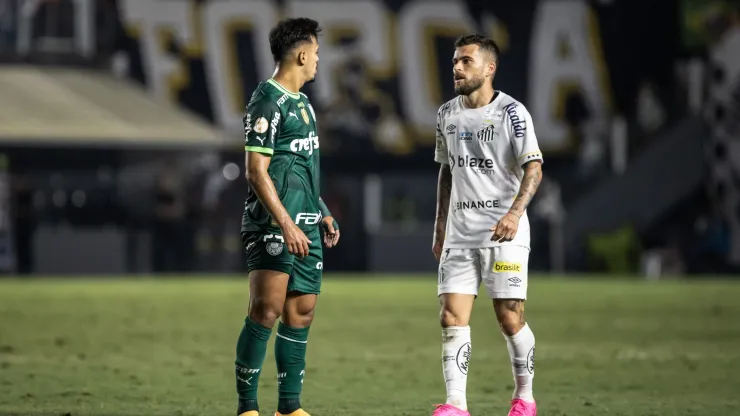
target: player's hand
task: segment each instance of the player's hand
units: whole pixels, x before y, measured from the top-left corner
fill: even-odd
[[[331,248],[337,245],[340,237],[340,233],[339,228],[334,226],[335,222],[334,218],[331,216],[327,216],[322,219],[322,224],[324,231],[324,243],[327,248]]]
[[[436,242],[433,244],[432,251],[434,256],[437,262],[441,261],[440,260],[443,249],[443,242]]]
[[[283,238],[289,252],[299,258],[303,258],[309,254],[309,245],[311,242],[300,228],[295,223],[290,223],[288,226],[282,229]]]
[[[515,214],[511,212],[507,212],[499,221],[495,226],[489,230],[494,232],[491,241],[504,242],[512,241],[516,235],[518,229],[519,217]]]

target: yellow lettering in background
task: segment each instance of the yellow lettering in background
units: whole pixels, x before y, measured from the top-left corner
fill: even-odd
[[[399,57],[400,71],[400,96],[407,122],[414,128],[418,142],[433,143],[437,109],[443,104],[440,83],[444,81],[440,77],[434,42],[435,37],[457,36],[472,31],[475,26],[463,2],[440,1],[415,1],[404,5],[399,13],[398,35],[402,53]],[[451,74],[451,65],[447,74]]]
[[[508,30],[505,24],[496,17],[487,13],[482,17],[483,27],[487,29],[489,35],[497,44],[501,53],[505,53],[510,48],[510,39]]]
[[[190,84],[189,70],[186,62],[182,59],[176,59],[172,68],[168,73],[163,75],[166,83],[166,95],[171,103],[179,103],[179,93]],[[158,27],[155,31],[159,50],[164,54],[168,53],[171,46],[176,43],[175,36],[172,28],[166,27]]]
[[[250,20],[235,17],[230,19],[225,22],[222,29],[223,49],[222,55],[226,62],[223,64],[226,75],[223,80],[226,82],[226,91],[231,103],[231,110],[235,113],[239,113],[243,112],[246,105],[247,97],[244,96],[244,89],[243,76],[240,70],[238,58],[238,45],[236,39],[238,34],[253,31],[253,26]]]
[[[579,92],[594,118],[604,116],[610,109],[610,96],[603,54],[599,41],[600,35],[593,11],[587,3],[582,1],[569,2],[545,2],[538,4],[533,21],[532,42],[530,46],[528,107],[538,131],[544,132],[539,137],[541,149],[555,152],[574,149],[570,128],[564,119],[565,105],[570,94]]]
[[[149,83],[157,96],[175,103],[179,101],[179,93],[191,83],[187,59],[198,57],[202,54],[202,45],[198,36],[201,31],[200,20],[200,8],[197,3],[181,2],[144,2],[133,0],[127,0],[120,5],[128,33],[139,40],[142,45],[143,59]],[[170,52],[173,45],[177,46],[181,52],[178,56]]]
[[[320,61],[315,86],[315,100],[323,106],[327,105],[339,95],[341,89],[336,80],[338,76],[337,71],[349,62],[353,61],[363,65],[368,70],[368,74],[372,79],[386,78],[395,75],[396,65],[393,43],[395,39],[391,14],[381,0],[358,0],[339,2],[335,0],[291,0],[286,2],[286,16],[304,16],[317,20],[325,32],[320,41]],[[352,37],[355,41],[349,45],[343,45],[338,41]]]
[[[440,58],[437,53],[436,42],[441,39],[445,39],[452,42],[457,38],[470,32],[465,24],[449,24],[441,25],[432,23],[425,26],[423,30],[424,34],[424,47],[425,55],[427,84],[426,88],[430,93],[432,102],[442,104],[452,97],[442,97],[442,82],[452,83],[452,56],[446,57],[441,57],[443,62],[449,62],[447,72],[440,73]],[[434,139],[435,135],[429,135],[427,143]]]
[[[272,75],[274,64],[269,44],[269,31],[279,19],[278,5],[273,0],[251,0],[247,2],[240,0],[205,1],[203,8],[204,27],[210,28],[204,35],[205,42],[206,74],[215,116],[220,125],[230,131],[238,131],[241,127],[244,110],[250,97],[245,95],[244,77],[240,70],[238,58],[240,54],[236,40],[238,35],[246,33],[251,36],[251,44],[256,66],[255,71],[259,80],[267,79]]]
[[[418,0],[405,2],[397,13],[390,10],[382,0],[361,0],[338,2],[334,0],[287,0],[283,3],[273,0],[217,0],[206,2],[143,2],[139,0],[124,0],[121,7],[127,32],[141,41],[144,67],[149,84],[157,96],[177,102],[180,92],[191,84],[188,59],[201,56],[205,59],[206,78],[215,117],[219,125],[229,131],[240,132],[244,108],[249,98],[243,94],[253,86],[247,85],[239,66],[240,53],[236,40],[241,33],[251,36],[258,81],[271,77],[274,67],[268,38],[270,30],[280,17],[306,16],[319,20],[325,34],[320,40],[320,62],[312,99],[328,111],[338,106],[350,110],[364,105],[379,108],[380,117],[364,120],[373,126],[373,141],[386,151],[399,154],[412,152],[417,144],[432,145],[436,110],[450,97],[443,97],[443,83],[450,82],[451,67],[444,64],[450,57],[438,57],[436,45],[439,40],[449,42],[461,35],[481,30],[496,40],[503,53],[511,47],[507,26],[492,13],[484,13],[478,26],[463,2],[447,0]],[[565,105],[570,93],[580,93],[592,113],[598,117],[611,111],[610,89],[598,28],[593,9],[584,1],[539,2],[534,14],[528,71],[528,97],[514,97],[526,103],[538,131],[541,149],[555,152],[572,148],[570,128],[563,120]],[[359,91],[359,102],[344,103],[346,92],[338,71],[354,62],[361,62],[366,71],[354,87]],[[379,82],[398,76],[398,97],[386,91]],[[179,56],[170,52],[173,43],[182,51]],[[349,37],[356,40],[349,46],[339,41]]]

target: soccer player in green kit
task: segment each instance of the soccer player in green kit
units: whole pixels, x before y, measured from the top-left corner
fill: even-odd
[[[319,195],[319,140],[315,114],[306,96],[298,91],[315,78],[318,64],[318,36],[321,30],[317,22],[306,18],[283,20],[271,30],[269,40],[276,67],[273,77],[257,86],[249,102],[244,118],[246,176],[250,186],[242,220],[241,233],[246,252],[250,286],[249,312],[237,342],[235,366],[236,385],[239,398],[237,416],[258,416],[257,389],[272,329],[278,319],[275,355],[277,365],[279,401],[276,416],[309,416],[301,407],[300,398],[305,370],[306,346],[314,309],[320,289],[323,269],[321,238],[328,248],[337,245],[340,230]]]

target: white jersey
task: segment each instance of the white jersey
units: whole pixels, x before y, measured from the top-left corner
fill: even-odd
[[[491,241],[493,233],[490,229],[508,212],[518,193],[523,175],[522,165],[533,160],[543,160],[536,137],[531,117],[525,106],[505,93],[497,91],[494,100],[487,105],[476,109],[466,108],[460,95],[439,108],[437,119],[435,162],[451,166],[452,184],[444,248],[480,248],[504,245],[530,246],[530,227],[526,210],[520,219],[516,236],[512,241],[502,243]]]

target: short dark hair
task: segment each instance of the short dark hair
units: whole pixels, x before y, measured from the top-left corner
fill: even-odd
[[[470,45],[478,45],[480,49],[492,54],[494,62],[498,65],[500,53],[499,47],[493,39],[477,34],[470,34],[459,37],[455,42],[454,46],[457,48]]]
[[[281,61],[294,47],[303,42],[310,42],[314,38],[318,39],[319,34],[322,30],[317,21],[307,18],[290,18],[280,21],[277,25],[271,29],[269,36],[270,47],[273,58],[276,63]]]

